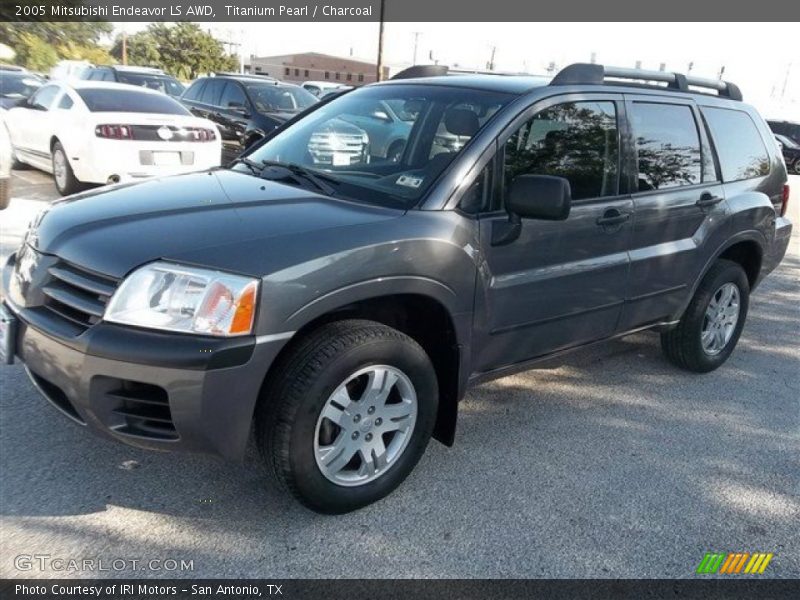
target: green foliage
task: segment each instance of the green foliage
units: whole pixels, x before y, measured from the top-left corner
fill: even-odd
[[[17,53],[15,63],[36,71],[47,71],[61,59],[88,60],[96,64],[107,64],[113,62],[112,58],[99,43],[103,37],[111,33],[113,26],[106,22],[0,22],[0,42],[9,46]]]
[[[193,23],[181,22],[173,25],[162,23],[152,23],[145,30],[129,36],[127,40],[127,53],[128,63],[144,66],[156,66],[177,77],[184,79],[191,79],[208,72],[220,70],[234,70],[238,67],[236,58],[225,53],[222,43]],[[122,38],[118,36],[111,50],[111,55],[119,61],[122,61]]]

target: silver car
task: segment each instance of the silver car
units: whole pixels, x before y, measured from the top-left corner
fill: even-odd
[[[7,129],[4,122],[0,122],[0,210],[4,209],[9,205],[10,199],[10,191],[11,169],[13,161],[12,149]]]

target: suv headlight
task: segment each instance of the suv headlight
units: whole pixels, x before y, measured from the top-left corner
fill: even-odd
[[[155,262],[139,268],[127,277],[113,295],[105,311],[104,320],[117,323],[156,329],[216,336],[234,336],[250,334],[253,327],[259,282],[255,279],[216,271],[185,266],[164,262]]]

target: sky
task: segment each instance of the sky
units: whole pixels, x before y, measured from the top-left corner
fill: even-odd
[[[800,120],[800,56],[797,52],[798,27],[796,23],[392,23],[385,24],[385,62],[396,71],[413,63],[415,38],[417,42],[417,64],[430,64],[430,55],[440,64],[485,69],[494,48],[496,69],[545,74],[551,62],[560,68],[574,62],[590,62],[593,53],[597,63],[634,68],[639,60],[642,68],[658,70],[663,62],[667,69],[686,73],[691,62],[693,75],[716,78],[724,66],[724,78],[739,84],[747,101],[757,106],[765,116]],[[263,56],[311,51],[374,60],[377,52],[378,23],[258,23],[201,23],[221,39],[241,42],[244,55]],[[131,33],[147,24],[117,22]]]

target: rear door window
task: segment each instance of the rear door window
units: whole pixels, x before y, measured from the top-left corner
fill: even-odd
[[[696,121],[691,107],[687,105],[634,102],[632,106],[631,123],[636,144],[638,171],[637,178],[639,192],[646,191],[660,190],[701,183],[703,179],[703,161],[700,139]]]
[[[223,89],[227,81],[218,79],[209,79],[206,84],[199,101],[205,104],[213,106],[219,106]]]
[[[727,182],[748,179],[767,175],[770,170],[770,159],[764,142],[750,115],[743,111],[731,109],[704,107],[702,111],[711,131],[721,166],[723,180]]]

